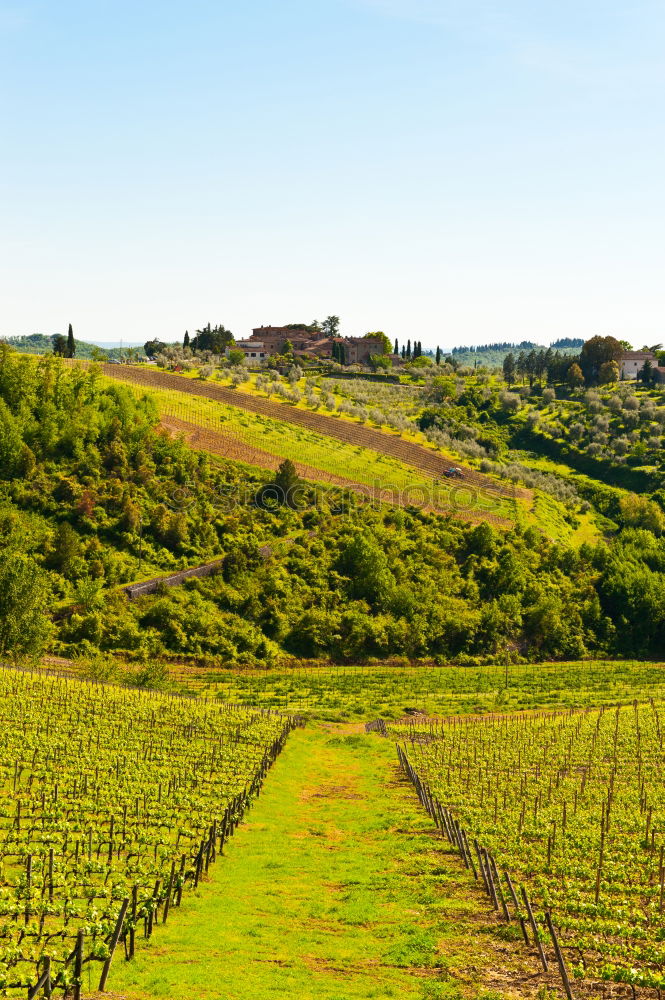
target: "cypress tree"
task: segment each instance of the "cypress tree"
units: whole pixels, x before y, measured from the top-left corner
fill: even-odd
[[[439,346],[437,346],[436,351],[436,364],[440,366],[441,356],[441,351]]]
[[[71,358],[75,357],[75,341],[74,337],[72,324],[70,322],[68,329],[66,357]]]
[[[395,355],[399,355],[399,347],[398,340],[399,339],[395,338],[394,347],[394,353]]]
[[[513,384],[515,380],[516,369],[517,367],[514,355],[511,351],[503,360],[503,371],[504,379],[509,386]]]
[[[186,330],[184,335],[183,344],[183,348],[185,348],[189,347],[190,343],[190,337],[188,331]]]
[[[409,360],[411,357],[411,342],[410,337],[407,341],[406,356]]]
[[[281,492],[280,502],[290,506],[294,506],[294,492],[300,481],[295,466],[291,460],[286,459],[280,465],[275,478],[274,484]]]

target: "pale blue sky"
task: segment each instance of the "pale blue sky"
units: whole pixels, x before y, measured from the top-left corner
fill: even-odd
[[[101,340],[173,339],[203,323],[222,322],[242,337],[255,325],[307,321],[337,312],[350,335],[373,329],[435,345],[612,333],[640,344],[665,338],[663,318],[665,2],[574,0],[551,2],[456,0],[141,0],[0,0],[0,334],[54,332],[73,322],[77,337]]]

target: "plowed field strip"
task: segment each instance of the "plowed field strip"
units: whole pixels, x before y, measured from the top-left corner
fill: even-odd
[[[206,429],[202,429],[193,423],[171,416],[161,416],[160,424],[172,433],[182,433],[190,446],[196,448],[265,469],[276,471],[282,462],[283,458],[244,442],[230,433],[221,433]],[[372,496],[376,493],[370,487],[299,462],[293,462],[300,477],[353,489],[367,496]]]
[[[273,471],[281,464],[282,458],[245,443],[232,435],[202,429],[196,425],[175,417],[163,416],[160,424],[173,434],[182,433],[191,447]],[[379,490],[357,482],[302,463],[295,462],[296,470],[300,476],[311,481],[321,482],[347,490],[373,500],[404,506],[400,491],[387,489]],[[439,513],[450,514],[468,521],[477,522],[487,521],[499,527],[511,527],[510,521],[484,509],[476,510],[450,502],[445,502],[439,489],[435,502],[420,503],[412,497],[408,497],[408,505],[421,506],[425,509]]]
[[[459,466],[459,460],[390,434],[337,418],[275,402],[208,382],[200,382],[165,373],[127,366],[103,365],[104,374],[115,379],[152,387],[172,390],[213,400],[274,419],[294,424],[347,443],[368,448],[381,454],[388,455],[424,472],[431,478],[444,479],[451,464]],[[468,467],[463,467],[463,484],[504,496],[531,498],[531,491],[498,482]]]

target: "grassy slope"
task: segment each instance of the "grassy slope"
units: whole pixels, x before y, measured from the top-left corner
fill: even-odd
[[[397,778],[393,745],[376,737],[312,728],[294,734],[267,782],[263,795],[226,850],[227,856],[210,869],[210,881],[146,943],[141,939],[135,960],[129,965],[119,957],[110,976],[111,995],[128,999],[174,997],[180,1000],[257,1000],[276,997],[324,1000],[351,1000],[355,998],[455,998],[461,994],[477,998],[489,986],[511,996],[513,986],[533,995],[539,982],[534,960],[521,946],[503,941],[488,905],[459,861],[434,833],[409,786]]]
[[[288,420],[289,410],[310,410],[304,398],[295,406],[273,395],[269,401],[284,410],[286,420],[282,421],[233,406],[176,390],[144,385],[124,378],[128,371],[119,367],[105,377],[126,382],[137,391],[153,395],[163,416],[175,417],[207,430],[222,433],[252,448],[263,450],[282,459],[286,458],[303,463],[307,467],[398,496],[408,489],[412,497],[429,496],[432,490],[432,479],[418,470],[393,457],[291,424]],[[535,526],[549,539],[572,545],[598,541],[600,530],[594,514],[577,515],[577,524],[568,524],[563,504],[539,490],[532,490],[532,499],[514,499],[494,493],[483,495],[481,501],[471,499],[471,520],[500,518],[505,525],[518,522],[524,527]],[[468,498],[464,489],[458,498],[454,485],[444,479],[435,486],[429,507],[446,511],[451,508],[459,516],[464,517]],[[439,451],[420,433],[403,432],[399,434],[386,426],[377,426],[368,421],[367,426],[373,431],[392,439],[397,437],[435,452]],[[266,393],[257,391],[254,378],[234,390],[240,401],[244,395],[266,399]],[[357,419],[347,414],[322,410],[319,414],[334,423],[339,420],[358,425]],[[168,373],[176,381],[199,381],[196,372]],[[479,462],[450,455],[450,461],[462,463],[475,470]],[[211,384],[227,387],[225,379],[214,379]],[[522,457],[526,465],[540,466]]]
[[[312,430],[236,407],[174,390],[140,386],[128,382],[129,387],[142,394],[146,393],[155,397],[160,415],[185,421],[196,427],[222,434],[250,447],[279,457],[302,463],[308,467],[385,493],[385,500],[407,503],[411,502],[462,517],[468,512],[471,520],[497,519],[507,527],[515,518],[515,502],[512,498],[489,492],[478,494],[474,488],[461,489],[455,480],[436,480],[421,471],[389,455],[361,446],[331,438]],[[284,404],[285,418],[289,411],[288,404]]]

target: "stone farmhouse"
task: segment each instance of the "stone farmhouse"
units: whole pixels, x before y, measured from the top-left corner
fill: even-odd
[[[347,337],[326,337],[305,327],[285,327],[264,326],[254,329],[250,338],[236,342],[235,349],[242,350],[249,362],[260,362],[282,352],[287,341],[292,345],[294,356],[303,358],[310,357],[329,359],[333,358],[333,345],[337,344],[343,353],[345,364],[366,364],[371,356],[382,353],[383,345],[381,338]]]
[[[228,354],[230,350],[241,350],[245,355],[246,360],[253,362],[264,361],[276,352],[270,349],[272,346],[264,342],[247,339],[248,340],[238,340],[225,352]]]

